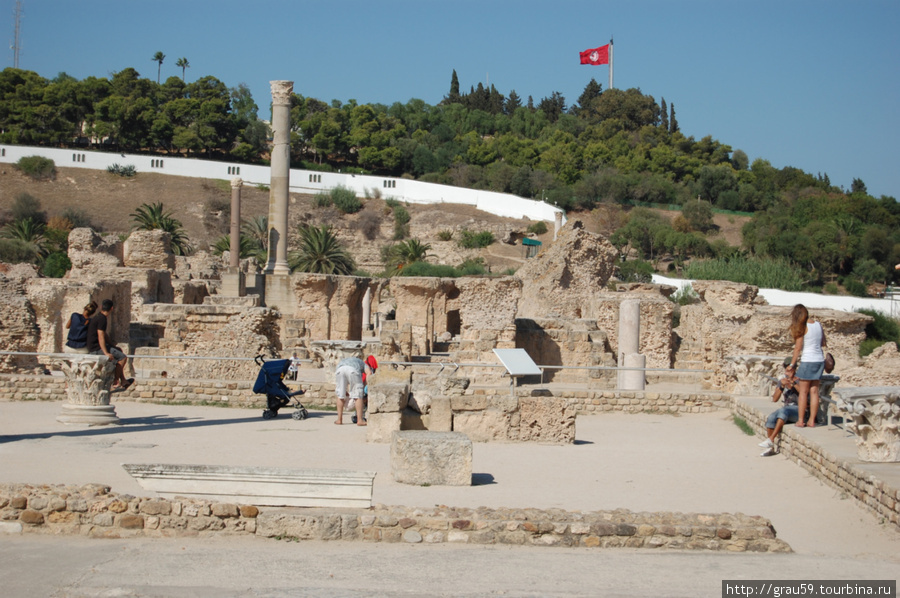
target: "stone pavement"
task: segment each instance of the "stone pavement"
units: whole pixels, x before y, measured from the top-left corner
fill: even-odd
[[[475,444],[473,454],[474,487],[410,486],[392,482],[388,444],[366,444],[364,428],[333,425],[334,412],[313,411],[309,420],[292,421],[286,411],[277,420],[263,421],[261,411],[121,402],[115,406],[124,426],[91,428],[56,423],[59,402],[0,402],[0,482],[105,484],[120,492],[147,495],[121,467],[121,463],[179,463],[313,467],[378,471],[373,492],[375,503],[421,506],[564,508],[568,510],[629,509],[635,511],[737,512],[767,517],[796,554],[753,555],[520,547],[465,547],[352,543],[287,543],[255,539],[176,539],[112,541],[8,535],[0,540],[0,584],[33,595],[86,596],[113,595],[137,596],[378,595],[561,595],[719,595],[721,579],[895,579],[900,568],[900,533],[780,455],[761,459],[758,440],[742,434],[725,411],[678,416],[637,414],[578,416],[575,445]],[[818,435],[841,450],[853,450],[853,439],[819,427],[802,433]]]

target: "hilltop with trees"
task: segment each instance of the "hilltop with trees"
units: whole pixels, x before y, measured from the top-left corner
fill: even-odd
[[[900,258],[900,207],[894,197],[871,197],[861,179],[854,179],[847,190],[833,184],[827,174],[811,174],[789,166],[778,169],[761,157],[751,162],[746,153],[707,136],[699,140],[680,131],[674,102],[644,94],[639,89],[605,90],[593,78],[572,105],[556,90],[537,101],[480,84],[463,93],[456,71],[452,72],[448,94],[435,106],[418,99],[386,105],[322,100],[295,94],[292,103],[292,167],[316,170],[373,173],[510,193],[551,203],[570,211],[601,211],[611,214],[606,231],[625,256],[639,260],[630,269],[640,273],[666,260],[677,269],[692,259],[764,260],[790,272],[802,286],[815,288],[839,282],[852,292],[863,293],[868,283],[891,281]],[[49,80],[33,72],[9,68],[0,72],[0,143],[91,148],[263,163],[267,160],[268,126],[258,118],[258,107],[245,84],[229,87],[211,75],[185,83],[186,59],[178,59],[184,75],[158,83],[129,67],[107,78],[89,77],[80,81],[63,73]],[[712,215],[725,211],[750,216],[739,248],[717,237]],[[674,219],[663,217],[649,206],[680,210]],[[165,55],[153,56],[158,67]]]

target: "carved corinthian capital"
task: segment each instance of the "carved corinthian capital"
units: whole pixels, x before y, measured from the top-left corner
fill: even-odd
[[[270,81],[273,105],[290,105],[290,101],[293,88],[293,81],[277,80],[275,81]]]

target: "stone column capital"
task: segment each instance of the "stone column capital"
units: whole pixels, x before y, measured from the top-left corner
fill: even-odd
[[[271,91],[273,101],[273,105],[290,105],[290,102],[293,89],[293,81],[279,80],[274,81],[270,81]]]
[[[231,179],[231,188],[234,189],[239,189],[243,186],[243,181],[240,177],[236,177]]]

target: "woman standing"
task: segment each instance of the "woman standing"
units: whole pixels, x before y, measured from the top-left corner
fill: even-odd
[[[821,323],[814,321],[809,321],[808,309],[803,304],[798,304],[792,309],[790,330],[794,343],[793,355],[789,368],[792,374],[796,370],[796,375],[799,380],[798,389],[798,404],[799,420],[796,427],[814,427],[819,404],[819,387],[824,368],[825,357],[823,347],[827,344]],[[808,400],[810,406],[808,420],[805,424],[803,419]],[[798,360],[800,365],[797,370]]]
[[[69,330],[64,348],[64,352],[69,353],[88,353],[87,346],[87,331],[89,318],[97,311],[97,304],[92,301],[85,306],[82,313],[72,313],[65,327]]]

